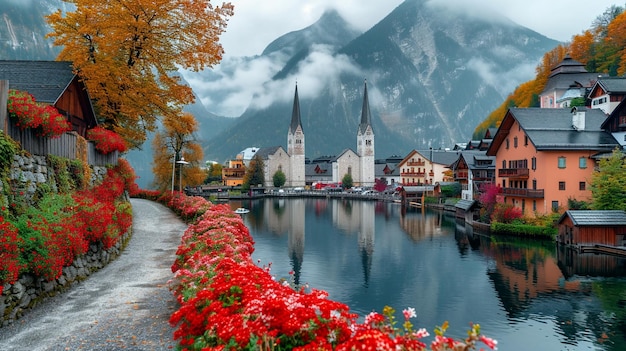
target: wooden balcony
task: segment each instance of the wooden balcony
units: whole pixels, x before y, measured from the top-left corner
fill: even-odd
[[[400,175],[402,178],[403,176],[410,177],[424,177],[426,173],[424,172],[401,172]]]
[[[408,166],[425,166],[425,161],[409,161],[405,164]]]
[[[500,168],[502,169],[498,169],[498,176],[501,177],[514,178],[518,178],[527,179],[529,176],[529,169],[527,168]]]
[[[531,198],[544,198],[544,190],[542,189],[534,189],[514,188],[503,188],[502,191],[502,195],[509,196],[513,196]]]

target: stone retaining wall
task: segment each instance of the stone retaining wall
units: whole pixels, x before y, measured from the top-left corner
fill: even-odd
[[[94,272],[100,269],[119,256],[126,245],[131,236],[131,231],[121,236],[116,245],[107,250],[104,249],[101,243],[91,244],[87,253],[76,258],[71,266],[63,268],[63,275],[54,281],[47,281],[29,274],[24,274],[13,284],[5,284],[0,300],[0,328],[14,322],[30,309],[34,308],[46,298],[67,290],[74,284],[85,279]],[[48,171],[52,171],[44,156],[31,156],[15,155],[9,177],[11,181],[17,182],[17,186],[24,192],[23,197],[28,200],[32,199],[37,189],[37,184],[49,182]],[[96,184],[104,179],[107,171],[107,167],[92,167],[90,184]]]

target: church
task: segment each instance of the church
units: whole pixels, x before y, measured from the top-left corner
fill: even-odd
[[[360,122],[356,132],[356,151],[349,149],[343,150],[339,155],[330,157],[321,157],[310,162],[305,158],[305,133],[302,126],[298,89],[296,85],[291,119],[287,135],[287,151],[280,146],[258,148],[254,157],[260,157],[264,165],[265,187],[273,187],[273,175],[280,170],[286,175],[285,187],[300,187],[311,186],[315,184],[339,184],[344,176],[348,174],[352,177],[353,184],[364,187],[375,186],[375,150],[374,133],[371,122],[371,114],[369,106],[367,85],[365,81]]]

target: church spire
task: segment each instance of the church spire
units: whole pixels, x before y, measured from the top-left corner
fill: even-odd
[[[363,101],[361,119],[359,126],[359,132],[364,134],[368,126],[372,127],[371,126],[371,115],[369,105],[367,89],[367,81],[365,80],[364,94]]]
[[[301,130],[302,129],[301,122],[300,110],[298,94],[297,83],[296,83],[294,100],[293,107],[292,115],[289,132],[293,134],[299,126]]]

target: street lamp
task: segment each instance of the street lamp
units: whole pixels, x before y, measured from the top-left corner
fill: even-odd
[[[184,160],[184,155],[183,157],[182,155],[181,160],[175,162],[180,165],[179,172],[179,191],[182,192],[182,170],[183,166],[188,164],[190,163]],[[173,182],[172,185],[173,187]]]
[[[178,152],[177,151],[174,155],[174,159],[172,163],[172,174],[171,189],[172,194],[174,190],[175,174],[175,168],[177,161]]]

